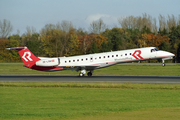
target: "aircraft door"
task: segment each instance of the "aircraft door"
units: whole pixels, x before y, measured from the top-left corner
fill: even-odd
[[[60,65],[60,58],[58,58],[58,65]]]
[[[150,59],[156,58],[156,55],[157,53],[155,49],[151,49],[150,54]]]

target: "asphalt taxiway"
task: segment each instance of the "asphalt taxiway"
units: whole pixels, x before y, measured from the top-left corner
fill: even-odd
[[[121,83],[137,83],[162,84],[180,84],[180,76],[94,76],[90,77],[86,76],[82,77],[69,75],[0,75],[0,82],[104,82]]]

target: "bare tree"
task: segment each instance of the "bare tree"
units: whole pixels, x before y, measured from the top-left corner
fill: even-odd
[[[33,27],[31,27],[27,26],[26,29],[26,35],[29,37],[31,37],[32,34],[36,33],[36,29]]]
[[[169,14],[168,16],[167,24],[167,28],[169,31],[172,27],[177,25],[177,22],[175,21],[177,21],[175,17],[173,16],[175,15],[170,16]]]
[[[5,19],[1,22],[0,20],[0,37],[3,38],[7,38],[8,34],[9,36],[10,34],[11,33],[13,28],[10,22],[11,21],[9,21]]]
[[[179,15],[177,23],[177,25],[180,25],[180,15]]]
[[[157,27],[156,22],[156,18],[154,18],[152,22],[152,28],[155,34],[156,32],[157,34]]]
[[[159,29],[161,30],[166,29],[166,22],[165,17],[160,14],[158,18],[159,18]]]
[[[89,29],[91,33],[98,34],[99,34],[104,31],[107,27],[105,23],[104,23],[102,19],[97,20],[99,21],[93,21],[90,25]]]
[[[155,17],[154,20],[149,14],[148,16],[145,12],[141,18],[141,16],[135,17],[131,16],[123,18],[119,18],[118,21],[122,28],[129,29],[137,29],[142,30],[145,26],[151,30],[153,32],[157,32],[157,29]]]
[[[74,28],[72,22],[68,21],[64,21],[66,20],[62,21],[60,24],[59,21],[56,25],[56,29],[59,29],[67,33],[72,29]]]

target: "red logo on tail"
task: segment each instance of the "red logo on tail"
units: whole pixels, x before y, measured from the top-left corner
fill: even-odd
[[[31,56],[31,52],[24,52],[23,56],[22,57],[26,62],[30,61],[34,61],[30,58]]]
[[[137,50],[131,55],[136,59],[142,59],[144,58],[140,56],[141,54],[141,50]]]

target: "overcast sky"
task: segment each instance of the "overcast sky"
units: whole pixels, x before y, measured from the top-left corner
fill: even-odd
[[[17,29],[20,30],[20,34],[26,33],[26,27],[28,26],[36,28],[37,33],[47,24],[55,24],[64,20],[71,21],[76,28],[85,28],[87,31],[91,22],[99,19],[100,18],[110,27],[119,26],[117,19],[132,15],[133,16],[142,16],[143,13],[147,13],[153,17],[158,18],[159,14],[164,15],[162,16],[173,15],[177,18],[180,14],[180,0],[0,0],[0,20],[6,19],[10,21],[13,26],[13,33],[17,33]]]

